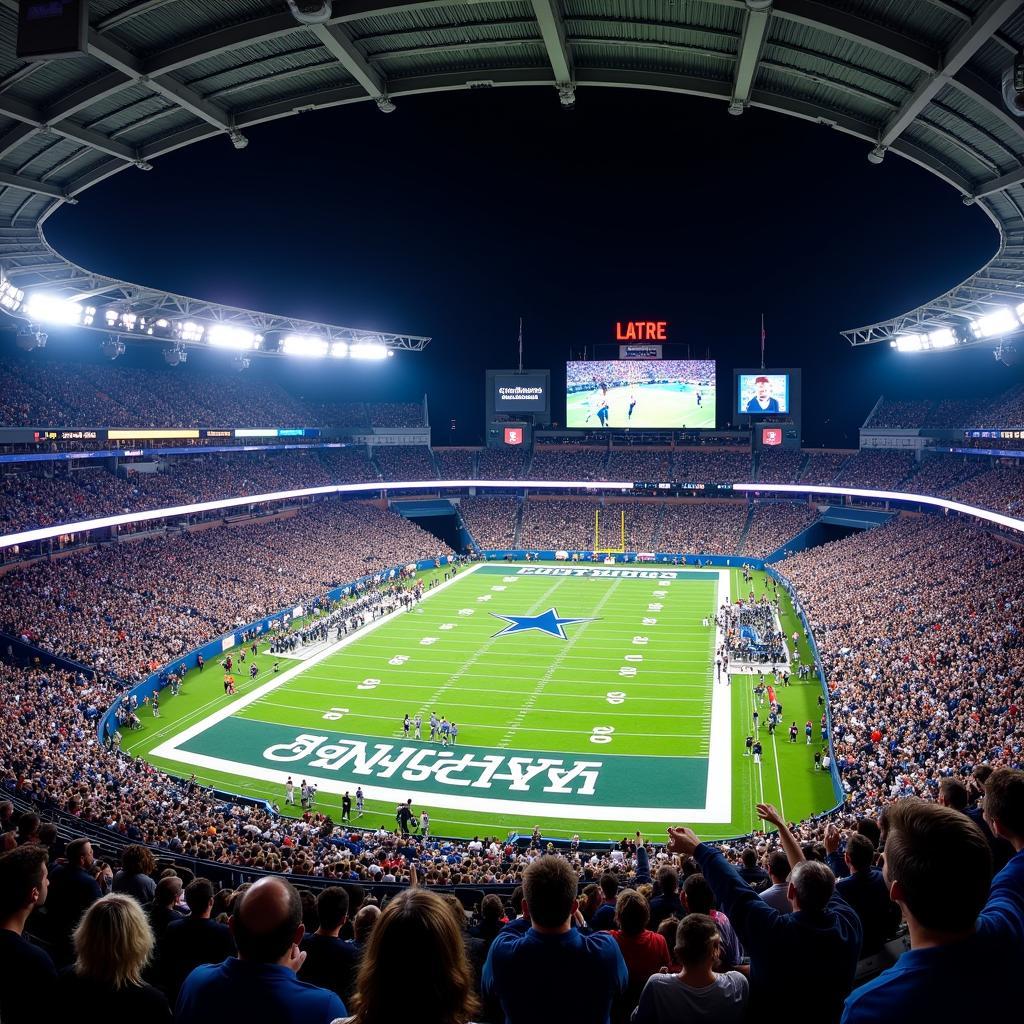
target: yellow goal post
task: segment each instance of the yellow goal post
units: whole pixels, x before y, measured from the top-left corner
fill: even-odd
[[[612,547],[602,547],[600,544],[600,509],[595,509],[594,543],[593,548],[594,552],[606,554],[621,554],[626,552],[626,538],[625,515],[624,511],[620,511],[620,546],[616,548]]]

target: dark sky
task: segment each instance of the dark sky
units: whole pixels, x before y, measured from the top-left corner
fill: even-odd
[[[719,425],[725,426],[733,365],[757,365],[760,314],[766,315],[768,365],[804,367],[804,443],[848,446],[877,394],[975,395],[1002,389],[1022,376],[995,363],[989,349],[912,357],[883,348],[850,349],[838,330],[893,316],[957,283],[993,254],[998,240],[992,224],[935,177],[894,156],[878,168],[866,162],[867,145],[827,128],[761,110],[730,118],[721,103],[633,90],[580,89],[575,112],[563,114],[551,89],[501,89],[400,100],[398,112],[384,116],[369,103],[302,115],[250,130],[248,149],[236,152],[222,137],[159,159],[151,172],[125,171],[87,193],[48,222],[47,237],[65,254],[95,270],[201,297],[352,326],[429,335],[435,340],[424,354],[402,354],[382,365],[293,370],[347,397],[429,397],[435,443],[479,443],[483,435],[483,370],[514,363],[518,316],[525,319],[527,365],[552,369],[555,419],[563,419],[564,362],[570,352],[611,342],[615,320],[641,318],[669,320],[670,339],[719,361]]]

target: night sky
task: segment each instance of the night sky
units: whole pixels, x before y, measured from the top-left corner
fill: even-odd
[[[803,366],[805,445],[856,446],[857,428],[880,392],[907,397],[993,394],[1022,378],[994,361],[990,349],[907,357],[882,346],[853,350],[837,332],[903,312],[974,272],[997,248],[997,232],[981,210],[964,207],[956,193],[930,174],[891,154],[880,168],[867,163],[867,144],[821,126],[761,110],[730,118],[723,103],[635,90],[579,89],[575,112],[562,113],[553,90],[518,88],[402,99],[397,112],[384,116],[369,103],[301,115],[249,130],[249,148],[237,152],[221,137],[158,159],[152,172],[125,171],[82,195],[80,204],[50,218],[46,235],[62,253],[94,270],[217,301],[353,326],[433,336],[429,350],[368,366],[337,365],[329,374],[306,363],[288,372],[310,389],[330,387],[339,397],[414,398],[428,392],[435,444],[482,443],[484,368],[514,365],[518,317],[524,317],[526,366],[552,369],[555,420],[564,419],[564,363],[570,352],[611,357],[615,320],[667,319],[671,341],[719,361],[719,427],[730,419],[731,367],[758,364],[760,314],[766,315],[768,366]]]

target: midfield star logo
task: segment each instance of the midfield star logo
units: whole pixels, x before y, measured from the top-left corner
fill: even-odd
[[[538,615],[528,616],[505,615],[491,612],[491,614],[510,623],[491,637],[494,638],[534,630],[565,640],[569,639],[564,630],[565,625],[588,622],[597,620],[593,617],[559,617],[556,609],[552,608]]]

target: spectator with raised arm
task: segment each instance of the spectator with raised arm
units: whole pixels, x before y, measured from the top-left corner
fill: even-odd
[[[775,808],[770,805],[758,804],[758,816],[778,829],[780,841],[791,866],[789,897],[793,912],[784,915],[767,904],[744,880],[717,847],[703,843],[690,828],[669,829],[669,852],[695,859],[710,884],[723,911],[728,915],[750,959],[751,1010],[754,1016],[774,1012],[779,1000],[799,992],[802,1022],[833,1022],[839,1020],[844,997],[852,988],[861,942],[861,925],[854,910],[834,893],[835,879],[831,870],[821,862],[806,860],[801,847]]]

